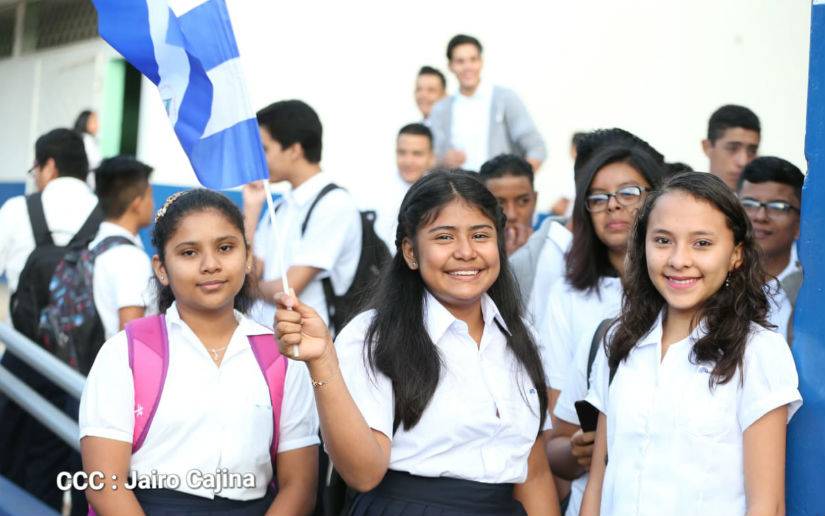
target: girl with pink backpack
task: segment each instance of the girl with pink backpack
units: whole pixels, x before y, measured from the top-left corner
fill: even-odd
[[[158,212],[152,239],[158,254],[153,257],[160,314],[136,320],[104,344],[88,376],[80,407],[80,434],[84,471],[100,480],[85,494],[96,514],[229,514],[233,515],[306,514],[313,508],[317,476],[318,419],[308,372],[302,363],[290,363],[280,353],[272,331],[243,315],[253,301],[252,255],[246,240],[241,213],[231,201],[219,193],[198,189],[172,195]]]

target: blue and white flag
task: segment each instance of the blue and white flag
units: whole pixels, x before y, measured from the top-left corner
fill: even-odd
[[[172,126],[200,181],[206,187],[217,189],[229,188],[268,177],[255,115],[249,101],[239,60],[239,53],[224,0],[93,0],[98,13],[100,35],[144,75],[157,85]]]

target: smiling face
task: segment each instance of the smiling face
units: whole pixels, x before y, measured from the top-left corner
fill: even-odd
[[[724,284],[729,272],[740,266],[742,259],[742,247],[734,243],[734,236],[723,213],[708,202],[681,191],[674,191],[661,195],[650,214],[645,239],[645,253],[649,278],[668,304],[668,314],[680,313],[693,318],[708,299],[712,297]]]
[[[162,264],[157,254],[153,259],[153,267],[162,285],[170,286],[180,311],[211,313],[232,309],[235,297],[242,288],[246,273],[251,266],[252,255],[248,253],[241,231],[217,210],[207,209],[186,214],[180,221],[177,228],[167,241],[164,250],[165,260]]]
[[[746,210],[754,229],[754,237],[766,257],[789,255],[794,242],[799,236],[799,228],[800,218],[798,210],[800,202],[793,187],[789,185],[773,181],[754,183],[744,181],[739,192],[739,197],[743,199],[751,199],[764,203],[775,201],[781,201],[795,208],[785,213],[769,212],[763,206],[755,210]]]
[[[414,97],[417,105],[424,118],[428,118],[433,107],[437,102],[445,96],[446,92],[440,77],[434,74],[425,73],[418,75],[415,85]]]
[[[478,86],[480,82],[480,73],[482,68],[483,62],[479,48],[470,43],[457,45],[453,50],[449,64],[449,69],[455,75],[458,80],[462,93],[472,94]]]
[[[590,213],[591,219],[596,235],[611,252],[625,252],[627,247],[627,241],[638,211],[646,194],[642,193],[637,203],[629,206],[625,206],[617,201],[615,197],[610,198],[606,209]],[[617,162],[605,166],[596,173],[587,195],[603,193],[614,193],[627,186],[636,186],[650,189],[650,184],[641,173],[627,163]]]
[[[437,216],[417,230],[414,243],[406,238],[402,245],[405,260],[410,268],[418,270],[428,290],[454,315],[479,307],[481,297],[498,278],[500,267],[498,236],[494,222],[477,207],[471,206],[461,199],[456,199],[443,206]]]

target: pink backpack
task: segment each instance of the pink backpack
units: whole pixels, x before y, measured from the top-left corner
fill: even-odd
[[[133,320],[125,326],[128,344],[129,365],[133,373],[135,397],[134,413],[135,419],[133,434],[133,453],[140,449],[149,430],[161,397],[168,367],[169,355],[165,318],[162,314]],[[273,412],[273,436],[270,449],[274,475],[278,447],[281,409],[284,391],[284,384],[288,362],[280,353],[274,337],[270,334],[249,336],[249,342],[267,384]]]

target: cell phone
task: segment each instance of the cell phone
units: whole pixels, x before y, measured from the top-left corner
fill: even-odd
[[[599,410],[586,400],[581,400],[574,403],[577,414],[580,422],[580,426],[583,432],[591,432],[596,430],[599,412]]]

